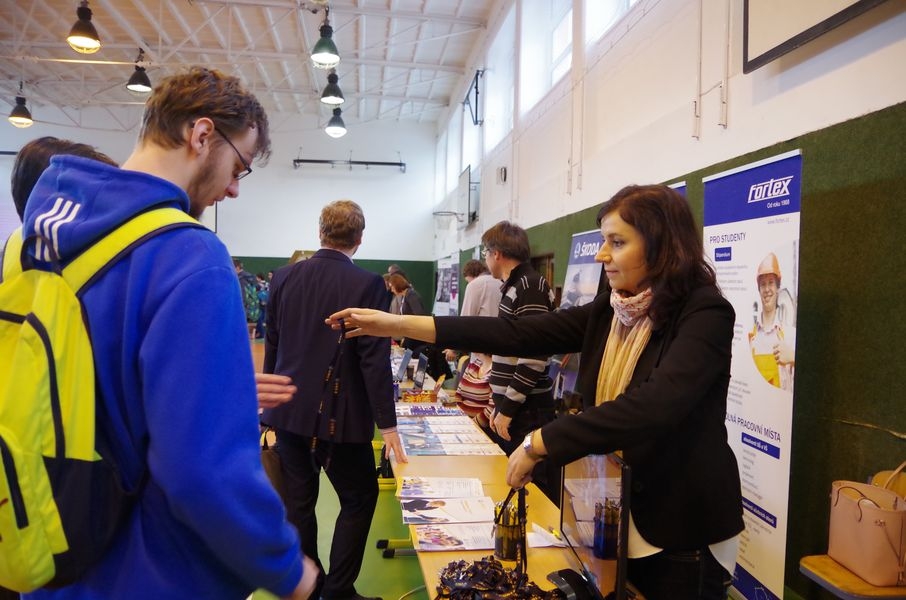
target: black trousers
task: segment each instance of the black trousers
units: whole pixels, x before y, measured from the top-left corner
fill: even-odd
[[[628,579],[649,600],[725,600],[733,577],[717,562],[707,546],[696,550],[665,550],[651,556],[628,561]]]
[[[315,511],[319,490],[321,468],[331,459],[326,474],[339,499],[340,511],[334,527],[329,559],[330,569],[325,578],[320,593],[321,597],[331,600],[351,597],[356,594],[355,583],[361,569],[366,543],[379,494],[372,443],[328,443],[320,439],[313,456],[311,449],[311,438],[296,435],[276,428],[276,437],[286,491],[287,518],[298,529],[302,551],[321,565],[317,549],[318,527]]]

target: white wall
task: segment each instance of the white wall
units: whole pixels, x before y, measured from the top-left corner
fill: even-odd
[[[321,130],[312,128],[295,130],[291,124],[281,124],[279,133],[272,135],[273,153],[268,165],[242,181],[240,198],[219,204],[217,216],[217,231],[234,256],[290,256],[294,250],[318,249],[318,217],[323,206],[332,200],[350,198],[362,206],[366,220],[366,227],[357,257],[366,259],[433,260],[434,135],[432,126],[390,122],[358,124],[349,122],[347,136],[332,140]],[[407,163],[405,173],[394,167],[336,167],[306,164],[294,170],[291,161],[299,158]]]
[[[310,250],[319,248],[317,224],[320,209],[331,200],[349,198],[362,205],[366,219],[366,228],[357,258],[400,260],[433,260],[434,126],[401,122],[347,123],[348,135],[333,140],[312,122],[277,114],[270,117],[272,131],[272,155],[266,167],[253,166],[253,174],[241,182],[239,198],[225,200],[216,207],[217,231],[232,255],[289,257],[295,249]],[[22,131],[6,124],[1,125],[0,150],[16,150],[28,141],[48,134],[91,144],[121,163],[128,157],[134,145],[140,118],[140,107],[131,107],[119,113],[98,109],[88,109],[76,115],[67,115],[46,107],[32,107],[36,124]],[[307,165],[294,170],[291,161],[297,157],[306,158],[407,163],[405,173],[394,167],[336,167]],[[0,200],[9,204],[8,185],[3,185],[5,195]],[[210,221],[211,208],[204,215]]]
[[[513,133],[484,160],[480,221],[465,232],[450,232],[454,239],[435,242],[447,254],[451,247],[467,248],[478,244],[481,232],[500,219],[511,218],[526,228],[599,204],[624,185],[665,181],[694,170],[905,101],[906,77],[901,76],[906,59],[906,2],[887,2],[752,73],[742,74],[742,0],[643,0],[578,61],[569,81],[561,82],[526,117],[518,118]],[[499,166],[507,166],[510,178],[506,184],[497,184],[494,174]]]

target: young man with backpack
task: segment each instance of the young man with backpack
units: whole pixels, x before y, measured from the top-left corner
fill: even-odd
[[[110,546],[74,582],[25,594],[24,598],[244,598],[260,587],[282,597],[305,600],[313,591],[319,571],[313,562],[300,554],[297,532],[286,521],[280,499],[269,484],[259,459],[256,388],[243,308],[227,250],[212,232],[200,227],[177,226],[142,239],[88,282],[79,297],[89,329],[95,377],[97,447],[107,452],[125,488],[135,495],[135,503],[116,527]],[[197,67],[162,81],[147,100],[137,146],[120,170],[88,159],[58,155],[38,182],[26,206],[23,234],[29,261],[44,269],[56,262],[65,269],[82,252],[122,224],[164,206],[196,217],[216,202],[239,195],[238,180],[250,173],[252,160],[269,156],[268,120],[261,105],[234,77]],[[103,524],[107,507],[98,506],[90,516]]]

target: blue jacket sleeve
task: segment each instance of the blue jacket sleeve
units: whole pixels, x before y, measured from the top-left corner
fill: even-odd
[[[140,352],[141,368],[144,374],[144,399],[149,437],[148,461],[152,484],[159,487],[175,517],[191,528],[224,565],[253,588],[265,588],[280,596],[290,594],[303,574],[298,538],[293,528],[286,522],[281,501],[269,483],[261,464],[258,440],[257,403],[252,360],[236,278],[224,256],[224,265],[195,271],[175,283],[156,308]]]

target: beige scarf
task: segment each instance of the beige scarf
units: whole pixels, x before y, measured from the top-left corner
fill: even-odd
[[[652,299],[652,293],[650,288],[635,296],[625,297],[613,289],[610,300],[615,312],[598,375],[595,405],[614,399],[625,390],[631,379],[639,357],[649,341],[652,329],[652,321],[647,315]]]

